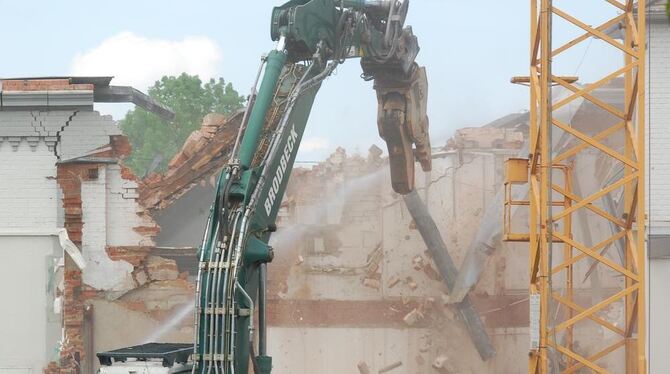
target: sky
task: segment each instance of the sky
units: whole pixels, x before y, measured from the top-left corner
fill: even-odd
[[[115,75],[113,84],[133,86],[143,91],[163,75],[185,72],[207,78],[219,76],[232,83],[240,93],[246,96],[250,90],[262,55],[274,47],[269,35],[271,9],[284,1],[181,0],[118,0],[105,2],[85,0],[40,1],[32,0],[0,0],[4,34],[0,59],[0,77],[71,75]],[[529,0],[482,0],[469,2],[452,0],[412,0],[407,23],[412,26],[421,46],[418,62],[427,67],[429,84],[429,113],[433,145],[441,145],[458,128],[482,125],[510,113],[528,109],[528,88],[510,84],[511,76],[528,75],[529,37]],[[350,60],[325,82],[316,100],[299,154],[299,161],[319,161],[340,145],[352,153],[365,153],[373,143],[385,148],[378,135],[376,123],[376,97],[371,83],[360,79],[361,70],[358,61]],[[553,72],[558,75],[579,75],[583,82],[595,81],[620,66],[620,54],[600,40],[582,43],[573,53],[558,57]],[[555,0],[555,5],[596,26],[617,11],[602,0]],[[581,31],[556,19],[556,45],[579,35]],[[129,106],[104,104],[97,109],[120,120]]]

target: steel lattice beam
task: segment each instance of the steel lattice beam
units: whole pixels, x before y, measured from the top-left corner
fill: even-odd
[[[599,373],[616,372],[646,374],[645,267],[645,97],[646,19],[645,12],[636,9],[646,9],[646,0],[633,1],[601,0],[612,6],[617,16],[595,27],[588,25],[576,16],[554,6],[552,0],[531,0],[530,76],[529,81],[531,106],[530,116],[529,201],[529,263],[531,300],[537,300],[539,323],[531,327],[531,336],[538,335],[538,345],[530,348],[529,373],[572,373],[585,367]],[[583,87],[552,72],[552,59],[591,38],[596,38],[622,53],[622,66],[593,83]],[[576,177],[569,163],[583,152],[594,149],[613,163],[620,163],[623,172],[600,189],[583,197],[571,191],[571,179]],[[620,289],[612,295],[590,305],[578,305],[573,298],[575,268],[586,260],[592,268],[600,265],[621,276]],[[584,100],[619,119],[618,123],[590,135],[554,117],[556,110],[577,100]],[[595,245],[583,244],[573,232],[572,221],[575,215],[587,209],[594,217],[614,225],[612,233]],[[577,351],[574,336],[582,322],[587,320],[619,337],[614,343],[595,349],[588,356]],[[621,77],[624,82],[624,106],[619,108],[597,98],[593,92]],[[562,19],[584,33],[556,48],[552,48],[552,19]],[[616,216],[597,205],[599,199],[619,192],[623,202],[623,215]],[[567,134],[573,138],[573,146],[558,152],[553,148],[552,133]],[[612,321],[599,312],[615,303],[622,303],[624,311],[621,321]],[[626,34],[623,41],[616,40],[605,32],[615,24],[622,24]],[[623,242],[623,259],[607,257],[607,250],[615,242]],[[603,364],[608,356],[620,354],[625,361],[625,367],[615,368]],[[560,100],[552,100],[552,87],[558,85],[571,93]],[[564,187],[554,182],[557,167],[565,172]],[[562,294],[553,290],[552,279],[560,279]],[[613,146],[615,135],[624,142],[617,151]],[[557,260],[557,253],[562,253],[562,260]],[[556,340],[561,332],[561,341]]]

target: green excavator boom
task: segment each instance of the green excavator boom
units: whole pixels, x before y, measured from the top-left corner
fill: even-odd
[[[252,92],[230,162],[221,173],[199,255],[199,272],[196,293],[196,330],[192,373],[247,374],[251,365],[255,374],[271,374],[272,360],[267,351],[265,304],[267,275],[266,268],[275,256],[268,240],[276,229],[275,223],[315,97],[322,83],[338,65],[351,58],[360,58],[364,79],[373,80],[379,104],[377,129],[388,146],[392,185],[398,193],[405,194],[414,189],[414,163],[418,160],[424,170],[430,170],[430,145],[426,112],[427,80],[425,70],[414,61],[420,49],[411,28],[404,26],[409,0],[293,0],[273,9],[270,35],[278,44],[263,60],[260,87]],[[258,317],[258,327],[254,323],[254,316]]]

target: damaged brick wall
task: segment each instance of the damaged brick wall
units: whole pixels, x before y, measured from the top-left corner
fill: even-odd
[[[193,334],[183,320],[184,306],[193,306],[194,288],[186,272],[180,271],[175,261],[152,255],[155,245],[154,239],[160,230],[149,211],[157,205],[169,203],[206,177],[220,169],[227,160],[227,155],[241,118],[239,113],[228,119],[219,115],[210,115],[205,118],[202,128],[190,137],[183,150],[170,163],[170,170],[164,175],[153,175],[141,182],[129,169],[123,166],[121,160],[131,151],[127,139],[119,135],[108,136],[109,144],[97,147],[86,153],[87,162],[77,159],[59,164],[58,181],[62,186],[65,223],[89,265],[82,273],[69,264],[64,289],[64,311],[67,321],[66,330],[68,348],[63,350],[62,370],[71,370],[73,356],[83,363],[92,358],[85,356],[86,342],[81,339],[83,329],[83,311],[86,306],[97,315],[94,330],[96,334],[94,351],[141,343],[148,336],[154,336],[152,330],[163,331],[166,325],[178,333],[169,335],[180,341]],[[78,128],[69,126],[70,135],[79,136]],[[95,116],[77,114],[95,122]],[[105,159],[100,163],[89,162],[91,158]],[[174,316],[181,317],[173,327]]]
[[[56,313],[61,313],[62,335],[58,362],[51,362],[43,371],[50,373],[78,373],[94,371],[94,350],[86,339],[98,326],[87,326],[85,311],[92,315],[92,305],[101,300],[115,300],[144,286],[149,292],[142,297],[154,304],[143,309],[155,319],[167,317],[176,305],[154,307],[155,299],[165,298],[163,291],[177,289],[183,303],[185,299],[192,301],[191,284],[178,271],[175,262],[150,255],[159,229],[147,209],[138,203],[140,182],[121,162],[130,152],[130,145],[112,118],[93,111],[93,84],[71,84],[69,79],[33,79],[29,80],[4,80],[0,86],[4,106],[16,106],[15,110],[1,112],[0,144],[21,162],[16,165],[29,165],[30,170],[37,171],[34,178],[16,175],[14,168],[8,168],[5,181],[21,186],[25,193],[15,192],[6,207],[35,207],[41,220],[26,214],[25,222],[20,217],[6,227],[17,230],[45,232],[39,235],[52,235],[61,224],[65,228],[70,239],[82,253],[87,265],[82,272],[69,256],[65,256],[61,284],[55,285]],[[127,344],[119,337],[117,341],[109,344]],[[155,284],[161,284],[161,290],[152,289]],[[119,305],[126,306],[126,300],[119,300]],[[24,194],[30,201],[22,204]],[[129,322],[133,321],[126,316],[119,315]]]
[[[71,238],[80,247],[89,264],[82,279],[82,272],[66,258],[63,317],[64,325],[65,343],[61,352],[61,367],[65,370],[71,369],[74,364],[73,360],[81,361],[94,359],[85,357],[85,345],[82,338],[84,306],[96,297],[116,298],[153,280],[162,280],[166,277],[149,277],[152,272],[147,271],[149,254],[153,246],[153,237],[159,232],[159,227],[154,224],[147,212],[137,204],[137,196],[126,188],[116,192],[110,191],[105,180],[100,181],[102,188],[91,190],[94,195],[82,197],[82,186],[89,186],[100,179],[119,178],[111,184],[136,183],[136,179],[128,169],[114,165],[96,164],[66,164],[58,166],[58,181],[63,193],[63,206],[65,213],[65,225]],[[111,266],[115,263],[119,264],[128,263],[130,276],[119,283],[112,283],[102,288],[95,288],[90,285],[102,285],[101,280],[123,276]],[[125,224],[118,224],[111,230],[107,230],[107,225],[111,225],[122,219]],[[92,250],[98,251],[106,260],[94,256]],[[122,231],[124,238],[115,238],[115,232]],[[109,242],[120,244],[135,244],[127,245],[107,246]],[[104,226],[91,226],[93,233],[87,230],[87,225],[100,225]],[[90,216],[88,220],[82,218],[87,212]],[[92,245],[101,246],[99,250],[93,249]],[[90,279],[89,284],[82,282],[86,278]],[[141,226],[126,227],[137,223]],[[96,217],[103,222],[92,221]],[[120,173],[112,173],[116,168]],[[98,208],[99,212],[91,211]]]
[[[62,346],[60,366],[62,370],[73,370],[88,358],[84,355],[86,351],[83,337],[84,321],[84,307],[88,301],[109,290],[103,289],[96,289],[83,283],[82,271],[77,268],[70,258],[66,256],[65,263],[63,301],[63,324],[64,338]],[[57,180],[62,192],[62,201],[64,213],[64,225],[71,240],[87,255],[85,248],[87,244],[82,242],[86,226],[82,195],[82,184],[98,181],[108,166],[100,163],[62,163],[57,166]],[[137,246],[113,247],[105,249],[112,261],[126,261],[131,265],[139,268],[152,246]],[[133,228],[143,237],[148,244],[152,243],[151,238],[157,234],[158,226],[141,226]],[[107,215],[105,203],[106,197],[104,191],[101,196],[97,196],[92,199],[102,201],[102,214]],[[107,154],[97,156],[121,156],[117,151],[126,152],[123,146],[119,149],[114,148]],[[135,181],[134,176],[123,167],[125,180]],[[137,287],[145,284],[146,280],[137,282],[130,287]],[[128,144],[120,139],[115,139],[112,144]]]
[[[396,209],[400,198],[391,191],[386,162],[379,147],[372,147],[366,156],[348,154],[340,148],[327,160],[308,169],[295,169],[280,213],[279,230],[273,238],[278,255],[270,268],[270,327],[405,329],[414,337],[425,335],[424,329],[429,328],[441,332],[429,339],[438,340],[438,334],[463,335],[453,313],[443,306],[444,289],[441,280],[405,212]],[[112,328],[97,331],[96,344],[109,345],[122,330],[114,325],[115,316],[145,316],[141,327],[161,326],[183,311],[182,305],[192,305],[193,285],[174,263],[152,255],[152,239],[159,227],[151,224],[132,224],[122,218],[149,214],[149,209],[160,209],[170,205],[194,185],[211,178],[227,159],[225,151],[230,144],[219,136],[236,134],[229,122],[210,117],[170,163],[170,170],[163,176],[152,176],[139,183],[128,170],[115,164],[97,165],[99,176],[108,178],[106,197],[122,205],[106,205],[109,211],[118,213],[117,218],[106,216],[106,231],[113,234],[104,249],[104,256],[111,261],[127,264],[130,285],[122,290],[89,289],[81,279],[71,278],[73,306],[79,308],[73,316],[83,316],[78,300],[88,301]],[[470,200],[485,203],[487,194],[491,194],[495,178],[482,176],[482,164],[491,160],[502,161],[501,157],[491,157],[470,163],[469,148],[513,149],[519,145],[517,132],[488,130],[480,143],[474,144],[469,138],[478,136],[474,130],[464,131],[455,143],[458,149],[444,149],[440,157],[451,160],[435,173],[433,181],[417,184],[426,195],[426,183],[431,185],[430,193],[440,198],[452,196],[449,187],[452,178],[473,178],[481,189],[463,187],[471,195],[459,195],[464,205]],[[86,178],[92,174],[78,171],[80,200],[75,198],[68,217],[80,242],[87,220],[82,217],[81,183],[91,192],[99,190],[94,181]],[[508,302],[516,302],[515,308],[524,307],[517,296],[515,300],[483,298],[477,304],[492,314],[491,310],[512,310]],[[428,363],[440,357],[443,342],[435,342],[428,351],[417,353],[417,361]],[[517,326],[521,321],[492,318],[488,321],[491,328]],[[187,332],[191,317],[188,312],[173,329]],[[112,149],[124,153],[127,145],[119,138],[111,138]],[[129,336],[126,341],[141,342],[142,336],[131,331],[122,331]],[[453,218],[449,215],[438,212],[443,226]],[[460,175],[453,175],[454,164],[465,164]],[[504,296],[505,288],[498,285],[494,293]],[[118,240],[114,237],[130,234],[133,240]],[[463,241],[467,231],[465,226],[456,241]],[[75,298],[75,286],[84,297]],[[72,334],[80,331],[73,323]],[[478,217],[474,206],[472,221]],[[406,366],[420,368],[419,363]],[[398,227],[387,222],[399,222]],[[456,245],[462,249],[465,243]]]
[[[220,171],[229,160],[229,155],[232,150],[243,115],[242,110],[229,117],[216,113],[209,114],[203,119],[201,128],[193,132],[186,141],[182,148],[169,163],[169,169],[163,174],[152,174],[143,180],[143,185],[140,191],[140,203],[147,209],[151,210],[162,209],[170,205],[192,187]]]
[[[403,351],[402,370],[409,372],[426,372],[433,363],[437,369],[446,367],[445,360],[452,359],[451,365],[459,372],[485,373],[493,368],[503,373],[515,366],[503,360],[489,367],[482,363],[460,321],[446,304],[448,292],[400,197],[391,190],[387,164],[378,148],[372,148],[367,156],[349,155],[339,148],[329,159],[310,168],[296,169],[291,178],[273,242],[277,255],[269,268],[270,327],[279,329],[278,340],[291,338],[285,328],[300,327],[306,336],[321,333],[319,328],[327,327],[346,335],[357,329],[387,330],[400,329],[408,334],[408,346]],[[454,257],[461,261],[487,203],[493,201],[505,156],[515,155],[523,141],[523,133],[509,129],[465,129],[443,149],[435,149],[434,171],[430,177],[417,173],[417,188],[422,197],[426,198]],[[486,313],[483,317],[489,330],[527,327],[526,302],[523,296],[508,293],[499,275],[491,284],[484,282],[483,292],[473,297],[478,309]],[[280,362],[285,371],[300,370],[296,364]],[[505,256],[495,263],[496,275],[505,263]],[[455,336],[462,342],[457,348],[449,343]],[[370,358],[369,367],[385,367],[372,363],[378,358]]]
[[[76,372],[86,358],[83,338],[84,308],[82,277],[82,272],[74,263],[71,258],[66,256],[65,261],[62,316],[63,326],[63,339],[61,343],[60,360],[59,366],[49,365],[50,371],[59,367],[62,373]],[[82,231],[84,223],[82,218],[81,181],[92,177],[92,170],[97,174],[98,164],[74,165],[58,165],[57,170],[57,180],[62,192],[62,199],[64,214],[64,225],[72,242],[81,249],[82,245]]]
[[[430,259],[423,251],[408,250],[406,246],[421,247],[420,242],[403,212],[387,210],[398,202],[398,197],[390,189],[386,174],[388,166],[379,148],[372,147],[367,156],[349,155],[340,148],[327,160],[309,169],[295,169],[280,215],[279,230],[274,239],[279,254],[270,268],[270,327],[336,328],[345,327],[384,329],[412,329],[413,334],[425,334],[423,328],[434,328],[436,323],[456,325],[455,317],[443,305],[441,280]],[[111,302],[102,299],[104,291],[87,289],[79,280],[80,292],[90,296],[89,300],[104,317],[121,312],[147,316],[156,321],[167,321],[181,311],[181,306],[192,302],[193,285],[173,262],[152,256],[152,245],[113,241],[105,247],[105,254],[110,260],[129,264],[131,286]],[[149,214],[147,209],[163,208],[170,205],[192,186],[212,176],[216,171],[202,166],[201,157],[223,163],[228,158],[221,153],[227,144],[214,137],[194,136],[186,149],[171,161],[171,169],[165,176],[152,176],[138,183],[128,170],[121,168],[118,174],[127,182],[118,183],[114,197],[133,201],[137,196],[127,189],[137,182],[141,202],[147,206],[114,208],[114,212],[129,209],[120,217],[127,217],[132,214]],[[119,232],[132,232],[149,238],[157,233],[157,226],[147,225],[132,227],[121,221],[114,229]],[[486,141],[477,147],[516,147],[516,134],[510,133],[503,136],[506,142]],[[507,299],[484,299],[480,305],[487,310],[507,308]],[[429,352],[417,354],[425,364],[438,357],[439,344],[434,344]],[[436,176],[439,186],[430,190],[439,195],[448,193],[447,179]],[[490,327],[517,325],[520,321],[492,319]],[[115,165],[99,166],[108,178],[115,173]],[[401,262],[408,268],[398,271],[389,267],[389,262]],[[191,318],[188,314],[174,329],[186,329]],[[404,227],[385,226],[384,220],[403,221]],[[74,199],[73,214],[82,206],[81,197]],[[110,334],[101,333],[101,344],[108,344]],[[77,227],[77,218],[76,214],[71,217],[73,228]],[[454,158],[463,162],[463,155],[456,152]],[[80,181],[87,183],[86,174],[79,174]],[[494,183],[491,178],[481,181],[485,184]],[[469,148],[463,143],[460,153]],[[504,289],[499,287],[495,293],[504,293]],[[478,162],[466,167],[479,167]],[[281,230],[290,226],[291,232]]]

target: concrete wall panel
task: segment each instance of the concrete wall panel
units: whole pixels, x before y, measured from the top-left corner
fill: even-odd
[[[48,236],[0,236],[0,284],[4,285],[2,290],[3,306],[0,310],[0,373],[41,373],[47,362],[57,358],[57,343],[48,332],[55,327],[48,323],[48,314],[53,307],[52,300],[50,301],[46,291],[50,280],[48,272],[50,256],[58,251],[59,246],[56,238]],[[19,368],[30,368],[30,371],[20,371]],[[11,370],[6,368],[16,368]]]

